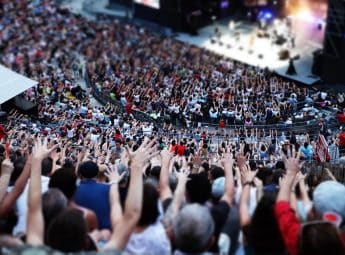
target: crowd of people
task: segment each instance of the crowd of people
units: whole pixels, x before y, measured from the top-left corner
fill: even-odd
[[[269,72],[240,64],[207,51],[148,31],[143,28],[106,19],[90,21],[54,4],[52,0],[18,1],[3,0],[0,4],[0,63],[39,82],[38,86],[25,92],[23,96],[39,106],[38,116],[29,116],[13,111],[9,113],[8,119],[0,129],[0,158],[1,164],[0,187],[0,245],[2,254],[60,254],[74,252],[108,254],[344,254],[345,186],[337,181],[329,170],[319,173],[307,167],[317,154],[316,133],[283,131],[271,128],[256,129],[255,124],[272,125],[276,123],[292,124],[296,119],[296,110],[303,109],[301,120],[318,119],[313,106],[339,108],[340,101],[336,96],[302,88]],[[321,118],[318,122],[320,131],[330,141],[329,152],[334,163],[339,159],[337,140],[328,129],[326,124]],[[136,120],[131,113],[135,109],[148,113],[154,118],[164,117],[163,129],[152,123]],[[102,93],[109,101],[105,106],[93,105],[89,97],[92,92]],[[77,83],[84,76],[83,64],[94,91],[85,91]],[[202,122],[223,123],[218,130],[201,126]],[[120,115],[114,100],[119,101],[124,112]],[[224,126],[234,124],[241,126],[227,131]],[[184,122],[184,130],[174,127],[179,122]]]

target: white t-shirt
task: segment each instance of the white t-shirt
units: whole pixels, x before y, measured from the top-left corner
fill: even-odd
[[[145,135],[146,135],[150,136],[152,133],[152,127],[150,126],[146,127],[144,127],[142,128],[144,136]]]
[[[73,138],[74,136],[74,129],[73,128],[71,129],[67,129],[67,137],[69,138]]]
[[[29,188],[29,183],[27,183],[25,188],[23,192],[19,197],[16,202],[17,213],[18,217],[18,222],[13,231],[13,235],[16,235],[22,233],[26,233],[27,214],[28,204],[27,204]],[[48,186],[50,178],[45,176],[41,176],[41,184],[42,194],[48,190]]]
[[[147,227],[143,232],[139,233],[132,233],[125,249],[124,254],[149,254],[154,255],[171,254],[171,248],[169,239],[167,238],[165,230],[162,224],[158,220],[158,222],[154,224]]]

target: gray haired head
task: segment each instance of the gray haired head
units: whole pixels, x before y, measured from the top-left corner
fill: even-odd
[[[187,205],[181,209],[173,223],[173,230],[176,248],[183,252],[193,253],[202,252],[206,250],[214,233],[214,228],[215,228],[213,219],[208,208],[204,206],[197,204],[191,204]]]

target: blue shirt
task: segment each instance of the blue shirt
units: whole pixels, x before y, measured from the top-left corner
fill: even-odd
[[[312,148],[309,144],[306,149],[305,145],[304,147],[303,145],[300,150],[301,150],[301,151],[305,156],[307,160],[310,160],[311,159],[313,154]]]
[[[85,207],[94,211],[97,217],[99,229],[111,229],[110,218],[110,204],[109,200],[110,200],[109,196],[110,186],[105,184],[98,183],[92,179],[82,180],[75,193],[75,202],[79,205]]]

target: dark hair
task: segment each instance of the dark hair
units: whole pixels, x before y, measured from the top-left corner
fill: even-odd
[[[44,219],[46,229],[50,224],[51,221],[62,211],[67,207],[67,203],[68,203],[67,199],[62,192],[58,189],[54,188],[50,189],[42,195],[42,208]]]
[[[285,165],[283,161],[278,161],[275,166],[277,169],[285,169]]]
[[[251,247],[255,250],[255,254],[284,254],[285,250],[284,244],[278,224],[276,220],[274,212],[274,208],[276,197],[274,194],[265,194],[259,202],[255,210],[250,224],[247,228],[247,232],[248,242]]]
[[[158,200],[159,196],[158,192],[154,186],[150,183],[146,183],[144,184],[143,197],[143,205],[141,215],[138,224],[139,226],[144,227],[151,225],[149,224],[153,224],[156,222],[159,215],[158,204]]]
[[[44,159],[43,158],[41,165],[42,171],[42,175],[45,176],[49,176],[52,170],[53,165],[53,161],[52,158],[48,157]]]
[[[68,208],[59,213],[51,223],[48,229],[47,234],[47,240],[46,244],[52,248],[64,252],[78,252],[86,249],[88,237],[87,236],[87,225],[85,220],[81,211],[76,209],[70,209]]]
[[[11,175],[10,180],[10,184],[13,185],[21,174],[24,168],[26,161],[27,160],[23,157],[19,157],[13,162],[14,168],[14,169]]]
[[[272,177],[272,183],[278,185],[279,183],[279,179],[283,177],[285,172],[283,169],[277,169],[273,172]]]
[[[161,166],[155,166],[151,168],[150,172],[150,176],[156,178],[158,181],[159,179],[159,178],[161,170]]]
[[[337,255],[341,255],[345,254],[345,248],[344,243],[341,237],[336,228],[332,223],[326,222],[321,222],[317,223],[313,223],[304,225],[301,230],[299,238],[299,243],[298,252],[300,255],[305,254],[321,255],[328,254]]]
[[[313,198],[313,192],[316,187],[321,183],[322,179],[322,174],[320,173],[315,172],[311,172],[307,174],[306,179],[306,183],[307,183],[309,188],[308,193],[309,196],[312,200]]]
[[[223,168],[222,168],[218,166],[212,165],[209,174],[210,172],[210,175],[212,179],[213,180],[218,179],[216,178],[223,177],[225,174]]]
[[[202,172],[203,173],[196,174],[192,174],[189,176],[190,180],[188,181],[186,185],[186,189],[188,197],[190,203],[198,203],[203,204],[210,198],[211,190],[211,185],[209,181],[208,180],[206,173]]]
[[[0,235],[6,234],[8,235],[12,235],[14,227],[17,225],[18,221],[18,217],[16,213],[14,208],[11,208],[10,210],[5,216],[1,217],[0,222]]]
[[[77,179],[75,175],[70,169],[61,168],[56,171],[53,174],[50,178],[49,184],[49,188],[56,188],[62,191],[62,192],[66,197],[69,201],[72,198],[75,192],[77,187],[76,183]]]
[[[99,169],[98,165],[94,162],[90,160],[84,162],[79,166],[78,173],[83,177],[87,179],[89,179],[97,177],[99,170]]]

